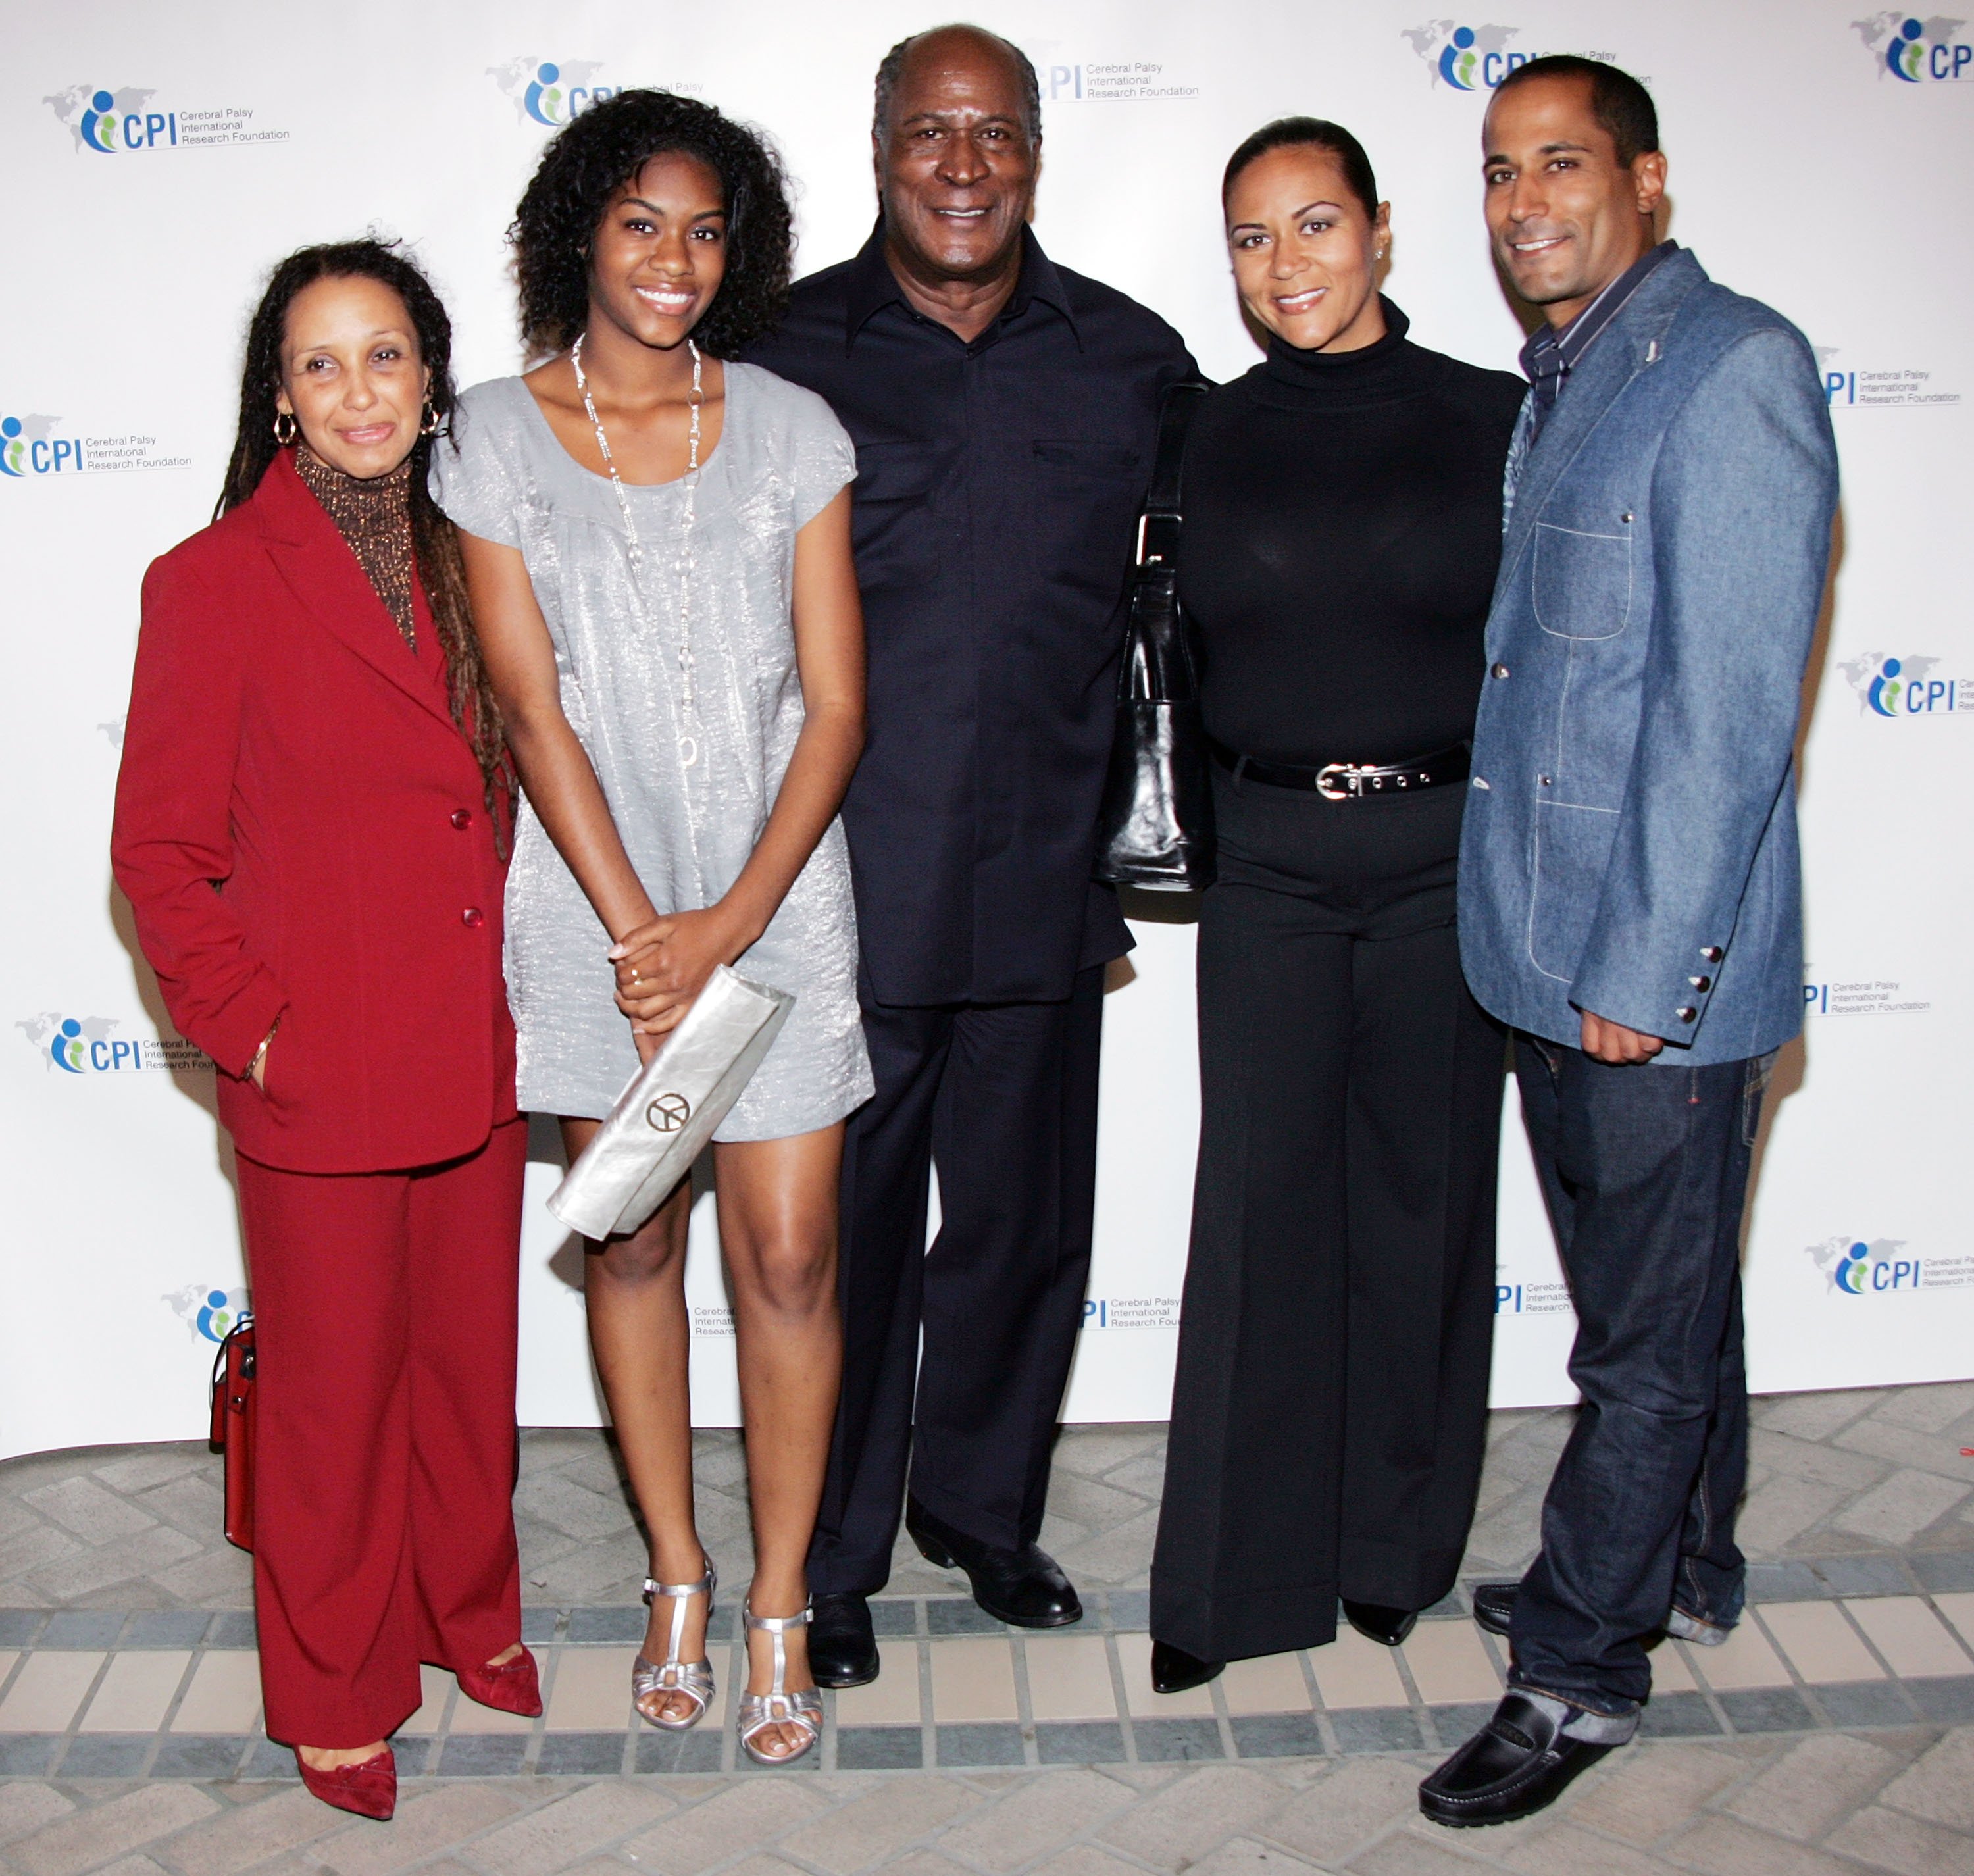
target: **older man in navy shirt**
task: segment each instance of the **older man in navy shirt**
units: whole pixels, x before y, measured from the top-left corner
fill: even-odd
[[[1038,1544],[1053,1434],[1080,1315],[1090,1248],[1103,969],[1131,944],[1113,894],[1090,881],[1133,528],[1148,480],[1161,394],[1195,369],[1179,335],[1128,297],[1051,262],[1028,228],[1040,149],[1039,93],[1029,61],[994,34],[956,26],[903,41],[880,66],[873,139],[881,217],[861,254],[798,284],[785,328],[751,358],[826,397],[858,445],[854,541],[869,644],[868,745],[844,806],[863,948],[863,1009],[878,1091],[848,1127],[842,1187],[844,1386],[809,1573],[817,1605],[810,1660],[824,1685],[857,1685],[878,1671],[866,1598],[884,1586],[910,1474],[909,1530],[929,1559],[966,1569],[980,1604],[1005,1622],[1048,1628],[1080,1616],[1074,1589]],[[937,1166],[943,1224],[926,1251],[928,1172]]]

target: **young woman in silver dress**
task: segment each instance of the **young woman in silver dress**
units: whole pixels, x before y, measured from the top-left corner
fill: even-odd
[[[782,1763],[814,1746],[821,1714],[806,1661],[805,1556],[819,1497],[841,1367],[835,1266],[842,1122],[872,1088],[856,1002],[857,951],[847,851],[836,815],[863,739],[863,632],[850,546],[851,442],[820,398],[733,357],[781,316],[791,260],[789,212],[776,161],[754,135],[707,106],[661,92],[628,90],[590,109],[553,142],[522,202],[514,232],[525,337],[545,363],[465,395],[454,452],[440,452],[434,493],[461,530],[476,622],[526,797],[508,891],[507,972],[519,1037],[520,1105],[558,1115],[572,1158],[720,963],[795,995],[795,1008],[762,1067],[715,1136],[720,1225],[733,1294],[756,1546],[740,1736],[755,1758]],[[715,1575],[694,1523],[684,1289],[689,1182],[636,1235],[588,1247],[586,1291],[592,1344],[651,1544],[651,1623],[633,1684],[639,1713],[661,1728],[695,1724],[714,1697],[704,1641]]]

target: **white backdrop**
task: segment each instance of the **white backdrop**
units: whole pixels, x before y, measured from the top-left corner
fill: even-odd
[[[412,240],[455,314],[464,384],[518,366],[503,229],[551,126],[605,90],[637,83],[686,89],[769,129],[798,184],[804,271],[851,253],[874,210],[866,135],[872,68],[890,43],[936,17],[900,0],[731,0],[724,8],[345,0],[331,20],[296,0],[31,8],[15,3],[0,92],[8,290],[0,301],[0,530],[8,695],[0,874],[12,883],[0,945],[11,1038],[1,1051],[0,1453],[195,1434],[214,1342],[243,1296],[228,1148],[213,1124],[211,1069],[171,1032],[107,874],[106,841],[144,565],[208,517],[231,436],[241,333],[267,267],[290,248],[373,228]],[[1812,683],[1803,791],[1811,924],[1807,1041],[1785,1059],[1751,1224],[1748,1272],[1753,1382],[1765,1390],[1858,1385],[1974,1373],[1974,1234],[1956,1194],[1966,1129],[1974,671],[1964,559],[1970,506],[1966,308],[1974,290],[1974,38],[1959,21],[1851,13],[1870,0],[1663,0],[1656,6],[1503,0],[1510,20],[1419,18],[1421,0],[989,0],[979,17],[1025,46],[1044,75],[1045,159],[1037,229],[1053,254],[1158,308],[1218,378],[1251,366],[1217,230],[1217,175],[1240,136],[1287,111],[1334,116],[1363,136],[1394,208],[1392,292],[1425,345],[1511,368],[1520,332],[1490,270],[1480,218],[1477,137],[1488,87],[1517,57],[1566,50],[1612,57],[1652,84],[1671,162],[1672,231],[1729,284],[1779,305],[1822,352],[1844,464],[1844,535],[1831,625]],[[1188,925],[1140,921],[1132,973],[1109,999],[1097,1261],[1068,1418],[1161,1418],[1167,1404],[1196,1118]],[[1505,1159],[1496,1399],[1506,1405],[1564,1400],[1570,1319],[1512,1114]],[[594,1422],[574,1251],[539,1206],[557,1173],[546,1151],[531,1172],[520,1415],[528,1424]],[[707,1202],[691,1264],[696,1409],[707,1424],[734,1419],[730,1336]]]

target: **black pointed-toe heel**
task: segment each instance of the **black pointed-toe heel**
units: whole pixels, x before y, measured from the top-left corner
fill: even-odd
[[[1165,1695],[1180,1693],[1208,1684],[1223,1671],[1226,1661],[1202,1660],[1170,1644],[1154,1639],[1152,1645],[1150,1671],[1153,1691]]]

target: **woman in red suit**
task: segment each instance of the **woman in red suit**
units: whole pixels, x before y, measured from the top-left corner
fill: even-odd
[[[382,1819],[394,1808],[396,1769],[386,1739],[420,1704],[420,1661],[449,1668],[471,1697],[517,1714],[540,1711],[534,1660],[521,1645],[513,1484],[518,1240],[526,1131],[515,1110],[513,1038],[502,979],[502,910],[510,805],[497,715],[479,666],[454,533],[425,491],[431,442],[453,407],[449,320],[422,274],[391,248],[365,241],[303,251],[277,267],[250,329],[238,438],[216,520],[149,569],[116,811],[113,864],[173,1020],[217,1064],[221,1119],[233,1137],[258,1345],[255,1597],[267,1733],[296,1747],[304,1781],[331,1805]]]

